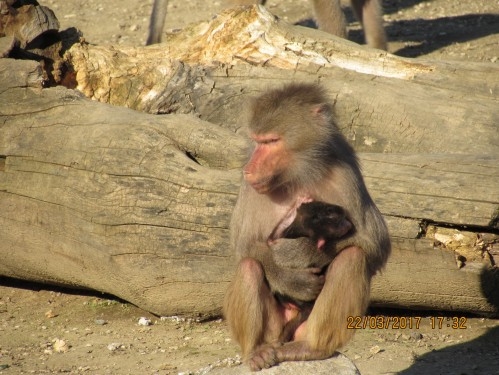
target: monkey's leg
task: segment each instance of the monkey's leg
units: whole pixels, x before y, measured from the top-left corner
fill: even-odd
[[[252,258],[243,258],[239,264],[233,281],[226,295],[224,303],[224,313],[232,333],[235,339],[241,347],[244,359],[261,344],[277,341],[285,322],[282,309],[273,295],[265,279],[263,268],[259,262]]]
[[[148,39],[147,37],[146,45],[156,44],[161,42],[167,10],[168,0],[154,0],[153,7],[151,14],[150,21]]]
[[[314,0],[313,3],[315,16],[320,30],[325,31],[342,38],[347,38],[346,25],[346,19],[340,4],[340,0]]]
[[[380,0],[353,0],[351,1],[355,14],[363,26],[366,42],[370,47],[387,50],[386,33],[383,24],[383,14],[380,2]]]
[[[306,337],[311,348],[325,350],[330,356],[339,348],[346,344],[352,337],[354,330],[349,329],[347,324],[349,317],[363,316],[368,306],[369,299],[371,275],[367,265],[366,256],[363,250],[356,246],[350,246],[341,251],[334,259],[328,268],[324,287],[317,299],[313,309],[306,323]]]

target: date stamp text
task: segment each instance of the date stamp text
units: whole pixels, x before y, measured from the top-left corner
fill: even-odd
[[[467,317],[447,317],[443,316],[427,317],[414,316],[408,317],[386,316],[349,316],[347,319],[347,329],[418,329],[423,321],[428,319],[431,329],[441,329],[445,328],[460,329],[466,329]]]

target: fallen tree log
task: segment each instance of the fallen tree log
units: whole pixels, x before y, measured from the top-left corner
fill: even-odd
[[[233,261],[228,246],[228,222],[239,184],[241,166],[245,158],[245,141],[233,131],[189,115],[155,116],[86,99],[77,92],[60,87],[41,89],[41,69],[35,62],[0,59],[0,255],[0,275],[108,292],[160,315],[182,314],[207,316],[219,314],[222,298],[233,269]],[[377,305],[497,314],[499,310],[497,259],[499,211],[499,157],[496,151],[487,155],[397,154],[360,154],[368,187],[388,222],[394,245],[393,254],[384,273],[375,279],[371,300]],[[478,138],[480,150],[486,149],[488,139]]]
[[[377,50],[366,48],[319,31],[290,25],[274,17],[261,6],[227,10],[212,20],[169,35],[163,44],[144,47],[95,46],[82,43],[74,45],[65,55],[64,60],[74,71],[76,88],[92,99],[151,113],[188,113],[236,131],[241,125],[242,113],[250,97],[269,87],[292,81],[318,81],[332,93],[338,119],[346,136],[359,152],[460,153],[467,154],[498,153],[499,135],[499,67],[495,64],[447,62],[405,59]]]

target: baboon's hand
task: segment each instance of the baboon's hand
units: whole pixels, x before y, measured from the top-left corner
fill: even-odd
[[[275,346],[271,344],[265,344],[256,348],[254,352],[250,354],[248,358],[247,363],[251,370],[252,371],[259,371],[263,369],[270,368],[278,363]]]

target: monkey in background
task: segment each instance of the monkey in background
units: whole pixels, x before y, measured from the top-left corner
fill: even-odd
[[[380,1],[382,0],[351,0],[353,9],[364,30],[366,42],[370,47],[387,50],[386,34],[383,25],[382,11]],[[346,26],[347,24],[345,16],[341,8],[340,0],[313,0],[314,13],[318,23],[319,29],[346,39],[347,35]],[[161,42],[161,36],[163,31],[165,19],[167,11],[168,0],[154,0],[153,8],[150,20],[149,33],[146,44],[149,45]],[[229,6],[241,5],[264,4],[266,0],[225,0]]]
[[[146,43],[148,45],[156,44],[161,42],[163,30],[167,12],[168,0],[154,0],[153,7],[151,13],[149,27],[149,31]]]
[[[347,318],[363,315],[368,305],[372,276],[385,265],[391,249],[387,228],[382,216],[367,191],[355,152],[339,130],[324,91],[318,85],[304,84],[291,84],[279,89],[271,90],[256,98],[252,105],[249,127],[250,138],[254,143],[254,149],[248,162],[243,169],[243,180],[231,222],[231,247],[235,253],[238,263],[235,275],[224,300],[224,313],[233,336],[240,346],[245,361],[253,372],[285,361],[324,359],[333,355],[336,350],[347,343],[353,334],[347,327]],[[279,260],[286,254],[308,254],[317,250],[321,235],[316,233],[317,242],[306,238],[288,239],[274,233],[282,233],[302,205],[312,201],[342,206],[354,232],[335,241],[335,255],[325,271],[308,264],[295,268]],[[279,295],[288,297],[293,301],[310,301],[310,311],[304,310],[303,317],[301,309],[280,300]]]

